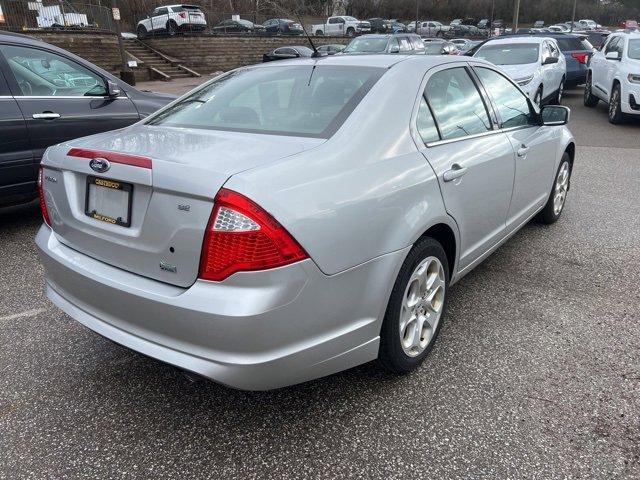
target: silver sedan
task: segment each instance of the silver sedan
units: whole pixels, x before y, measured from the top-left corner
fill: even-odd
[[[576,153],[566,107],[548,106],[540,111],[504,73],[491,64],[475,58],[383,55],[327,57],[246,67],[215,78],[134,126],[57,145],[45,153],[40,173],[40,197],[45,222],[36,238],[46,273],[46,292],[51,301],[80,323],[121,345],[238,389],[271,389],[309,380],[377,359],[393,372],[406,373],[418,367],[430,351],[445,319],[449,289],[532,218],[549,224],[561,217]]]

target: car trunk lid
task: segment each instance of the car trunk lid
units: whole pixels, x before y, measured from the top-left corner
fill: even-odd
[[[53,230],[61,242],[80,252],[121,269],[182,287],[191,286],[197,277],[204,232],[212,209],[214,195],[233,174],[313,148],[322,143],[322,139],[146,126],[140,125],[62,144],[50,149],[43,160],[45,193]],[[104,159],[110,164],[106,171],[99,171]],[[126,190],[130,190],[130,208],[127,204]],[[122,221],[113,223],[119,214]]]

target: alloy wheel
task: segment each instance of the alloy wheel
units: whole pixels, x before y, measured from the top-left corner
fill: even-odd
[[[612,93],[610,102],[609,103],[609,116],[611,119],[615,118],[618,108],[618,104],[620,100],[620,94],[618,89],[616,87]]]
[[[565,202],[569,184],[570,168],[569,163],[565,161],[559,169],[554,188],[554,194],[553,205],[554,213],[556,216],[560,214],[563,208]]]
[[[446,284],[444,268],[438,257],[430,256],[418,264],[411,276],[404,293],[402,306],[400,314],[399,331],[401,345],[406,355],[413,357],[420,355],[427,348],[437,329],[444,306]]]

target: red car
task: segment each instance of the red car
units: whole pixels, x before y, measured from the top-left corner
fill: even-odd
[[[624,29],[631,28],[638,28],[638,22],[635,20],[627,20],[619,22],[619,27]]]

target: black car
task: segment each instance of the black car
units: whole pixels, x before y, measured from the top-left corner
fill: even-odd
[[[286,19],[269,19],[261,25],[265,28],[266,33],[276,34],[291,35],[302,35],[304,31],[301,24],[292,20]]]
[[[305,46],[286,46],[284,47],[280,47],[268,53],[263,55],[263,62],[267,62],[271,61],[288,59],[301,58],[308,58],[312,56],[313,50]]]
[[[392,32],[392,22],[389,20],[381,18],[372,18],[367,20],[371,26],[371,33],[388,33]]]
[[[65,141],[109,130],[121,128],[136,122],[173,100],[174,96],[141,91],[136,89],[98,67],[67,51],[24,35],[0,33],[0,206],[29,201],[37,196],[36,182],[40,160],[47,147]]]
[[[340,53],[345,50],[346,45],[340,44],[328,44],[326,45],[318,46],[317,49],[320,53],[328,55],[334,55],[338,53]]]
[[[218,25],[212,28],[212,31],[216,33],[264,33],[266,29],[263,25],[255,24],[248,20],[241,19],[237,20],[225,20],[221,21]]]

